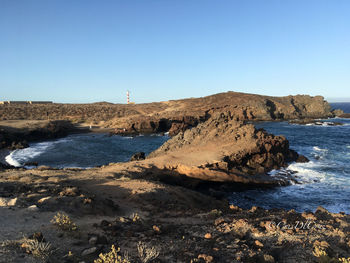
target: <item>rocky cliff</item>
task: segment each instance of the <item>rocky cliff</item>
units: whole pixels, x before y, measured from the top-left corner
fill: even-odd
[[[35,105],[0,105],[0,120],[26,119],[27,120],[45,120],[49,119],[54,120],[71,120],[77,122],[83,122],[91,124],[97,124],[103,127],[116,128],[117,132],[123,133],[168,132],[173,135],[190,127],[193,127],[206,120],[215,113],[229,111],[241,120],[286,120],[302,118],[322,118],[332,116],[330,105],[320,96],[313,97],[306,95],[302,95],[282,97],[274,97],[232,92],[227,92],[201,98],[195,98],[143,104],[116,104],[104,103],[82,104],[57,104]]]
[[[150,154],[147,159],[149,163],[152,163],[158,167],[189,177],[209,181],[220,181],[270,185],[281,184],[285,184],[292,178],[283,178],[273,177],[266,175],[267,172],[285,166],[288,162],[295,161],[308,161],[305,157],[299,155],[294,151],[289,148],[289,142],[282,136],[277,136],[270,134],[263,130],[258,130],[252,125],[243,123],[235,114],[235,112],[228,111],[224,113],[217,113],[205,122],[191,129],[181,132],[166,142],[158,149]]]
[[[27,121],[19,125],[10,121],[2,121],[0,127],[0,149],[5,148],[11,149],[11,150],[24,148],[28,147],[28,141],[34,141],[52,139],[66,136],[71,133],[78,132],[84,132],[84,129],[79,129],[73,125],[70,121]]]

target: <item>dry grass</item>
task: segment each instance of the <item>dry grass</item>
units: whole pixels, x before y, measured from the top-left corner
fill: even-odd
[[[130,261],[127,253],[124,253],[124,256],[122,256],[118,253],[120,253],[120,248],[117,248],[117,250],[113,244],[110,252],[106,253],[103,254],[103,253],[100,254],[98,259],[94,260],[94,263],[131,263]]]
[[[153,247],[148,247],[145,243],[141,242],[139,242],[137,247],[138,249],[139,257],[142,263],[147,263],[152,261],[158,257],[160,252],[159,251],[157,248]]]
[[[50,222],[57,226],[61,229],[65,231],[76,231],[78,228],[76,224],[69,218],[69,216],[63,213],[58,212],[53,218]]]

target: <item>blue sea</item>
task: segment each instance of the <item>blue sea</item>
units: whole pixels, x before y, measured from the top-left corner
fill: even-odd
[[[291,148],[311,159],[309,163],[293,163],[288,166],[287,170],[295,171],[298,183],[289,186],[270,189],[257,189],[233,192],[229,197],[230,201],[239,206],[246,208],[253,206],[259,206],[265,208],[277,208],[294,209],[298,211],[314,211],[318,206],[322,206],[333,212],[343,211],[350,214],[350,119],[343,119],[338,118],[325,120],[332,122],[342,122],[344,126],[323,126],[290,124],[286,122],[267,122],[255,124],[259,128],[263,128],[276,135],[283,135],[289,140]],[[105,134],[75,134],[64,138],[42,142],[31,143],[29,148],[14,151],[5,158],[9,163],[18,166],[28,162],[37,162],[41,165],[48,165],[54,167],[76,167],[87,168],[107,164],[111,162],[127,162],[134,153],[142,151],[147,154],[161,146],[170,137],[161,135],[127,137],[117,136],[109,136]],[[350,103],[330,104],[335,108],[339,108],[350,113]],[[272,171],[271,176],[279,171]]]
[[[31,143],[30,147],[13,151],[5,158],[8,163],[15,166],[21,166],[27,163],[36,162],[40,165],[45,165],[57,168],[73,167],[82,168],[89,168],[107,164],[113,162],[127,162],[134,153],[143,151],[147,154],[161,146],[170,137],[157,134],[151,135],[127,136],[110,136],[104,133],[93,134],[75,134],[59,139],[42,142]]]
[[[330,103],[330,104],[333,110],[334,109],[340,109],[344,111],[344,113],[350,113],[350,103],[348,102],[340,102],[338,103]]]
[[[230,197],[230,201],[235,204],[245,208],[249,208],[254,205],[266,208],[277,208],[294,209],[298,211],[314,211],[318,206],[322,206],[333,212],[342,212],[350,213],[350,119],[344,119],[337,118],[325,120],[329,122],[340,122],[344,124],[343,126],[323,126],[290,124],[287,122],[267,122],[256,124],[256,128],[263,128],[269,132],[278,135],[283,135],[289,140],[291,148],[311,159],[309,163],[291,163],[287,169],[297,172],[295,175],[300,183],[289,186],[270,189],[259,189],[235,192]],[[332,103],[331,106],[335,109],[341,109],[345,112],[350,112],[350,103]],[[272,175],[279,171],[272,171]]]

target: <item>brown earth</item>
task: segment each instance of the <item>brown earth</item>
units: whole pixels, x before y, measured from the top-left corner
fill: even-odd
[[[320,207],[315,213],[300,213],[278,209],[269,210],[253,207],[247,211],[233,205],[229,206],[225,200],[217,200],[209,196],[182,187],[141,179],[132,179],[132,174],[118,172],[117,164],[104,167],[85,170],[73,169],[58,170],[41,168],[30,170],[19,169],[0,172],[0,262],[8,263],[15,262],[93,262],[99,254],[108,252],[113,244],[121,249],[121,255],[128,250],[130,262],[140,262],[137,249],[138,242],[142,242],[149,247],[155,246],[160,255],[152,262],[176,263],[189,262],[314,262],[338,262],[338,258],[350,258],[350,216],[342,213],[333,214]],[[77,226],[77,230],[65,230],[54,225],[50,221],[58,211],[67,214]],[[37,239],[44,244],[51,243],[51,253],[43,259],[28,249],[28,239]],[[327,255],[318,258],[315,250],[324,251]]]
[[[173,135],[186,128],[195,126],[199,123],[206,120],[215,112],[224,112],[229,110],[233,113],[241,120],[285,120],[303,118],[325,118],[333,115],[330,105],[320,96],[313,97],[306,95],[302,95],[282,97],[274,97],[232,92],[227,92],[205,97],[140,104],[116,104],[104,103],[82,104],[56,104],[34,105],[0,105],[0,120],[16,120],[20,119],[27,120],[70,120],[74,122],[81,122],[91,125],[98,125],[102,127],[115,128],[117,133],[124,133],[169,132]]]

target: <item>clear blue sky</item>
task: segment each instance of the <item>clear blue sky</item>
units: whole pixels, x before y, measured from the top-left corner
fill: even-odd
[[[98,101],[125,102],[125,91],[130,89],[132,100],[139,102],[148,102],[190,97],[204,96],[229,90],[279,96],[291,94],[321,94],[327,98],[350,99],[350,0],[217,0],[121,0],[0,0],[0,100],[53,100],[57,102],[89,102]]]

